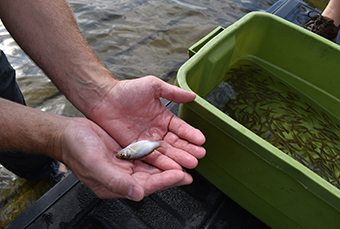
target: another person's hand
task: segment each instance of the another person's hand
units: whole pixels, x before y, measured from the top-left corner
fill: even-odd
[[[175,186],[188,184],[192,182],[192,178],[178,167],[172,163],[166,165],[168,161],[164,160],[164,171],[163,170],[147,164],[141,161],[129,161],[118,159],[115,155],[121,148],[107,133],[98,126],[89,120],[82,118],[74,118],[69,120],[58,134],[54,143],[54,149],[59,149],[53,156],[66,164],[80,180],[87,186],[100,198],[128,198],[137,201],[150,194],[156,191],[168,188]]]

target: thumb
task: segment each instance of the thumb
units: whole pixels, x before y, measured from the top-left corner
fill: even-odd
[[[110,166],[104,168],[103,166],[97,169],[96,173],[89,177],[84,179],[79,179],[87,186],[101,199],[122,198],[126,198],[131,200],[138,201],[142,200],[144,197],[144,190],[139,184],[129,173],[121,171]]]
[[[133,185],[129,187],[127,192],[125,196],[129,199],[135,201],[139,201],[143,199],[144,197],[144,190],[139,186],[138,186]]]
[[[144,190],[138,183],[130,174],[119,171],[114,171],[116,172],[106,173],[108,174],[112,174],[105,179],[103,181],[102,185],[106,186],[105,188],[109,190],[109,191],[117,194],[123,197],[125,197],[131,200],[138,201],[142,200],[144,196]]]
[[[192,101],[195,99],[196,95],[194,92],[187,91],[176,86],[167,83],[158,78],[154,77],[153,80],[155,81],[156,93],[157,98],[161,97],[173,102],[178,103],[184,103]]]

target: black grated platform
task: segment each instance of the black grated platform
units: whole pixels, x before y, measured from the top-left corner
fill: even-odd
[[[112,228],[136,228],[140,229],[153,228],[230,228],[266,228],[268,227],[234,202],[215,187],[194,170],[188,171],[194,176],[194,181],[192,185],[173,188],[158,192],[151,195],[138,202],[122,199],[101,200],[97,198],[93,192],[80,182],[76,181],[73,187],[65,193],[59,193],[62,195],[50,206],[41,212],[32,222],[27,225],[23,225],[25,219],[19,220],[20,216],[7,228],[85,228],[89,229]],[[65,182],[75,180],[73,173],[62,181]]]

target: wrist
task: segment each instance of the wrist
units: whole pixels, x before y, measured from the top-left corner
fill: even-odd
[[[60,151],[58,141],[59,143],[60,134],[67,124],[67,120],[68,118],[31,108],[8,101],[9,100],[0,99],[0,124],[1,128],[0,137],[0,151],[19,151],[23,152],[45,154],[58,160],[60,159],[59,154]]]
[[[73,69],[73,71],[69,71],[69,76],[67,82],[57,83],[57,85],[61,85],[59,88],[64,95],[69,99],[74,106],[86,116],[89,117],[92,111],[105,97],[110,90],[116,85],[118,81],[114,79],[113,75],[103,66],[98,64],[97,66],[83,65],[82,67]]]

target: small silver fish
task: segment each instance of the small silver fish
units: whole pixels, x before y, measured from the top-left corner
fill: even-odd
[[[137,160],[142,158],[150,154],[154,150],[159,147],[161,147],[161,141],[153,141],[147,140],[143,140],[141,141],[140,141],[132,143],[123,149],[118,152],[116,156],[117,158],[131,160]]]

